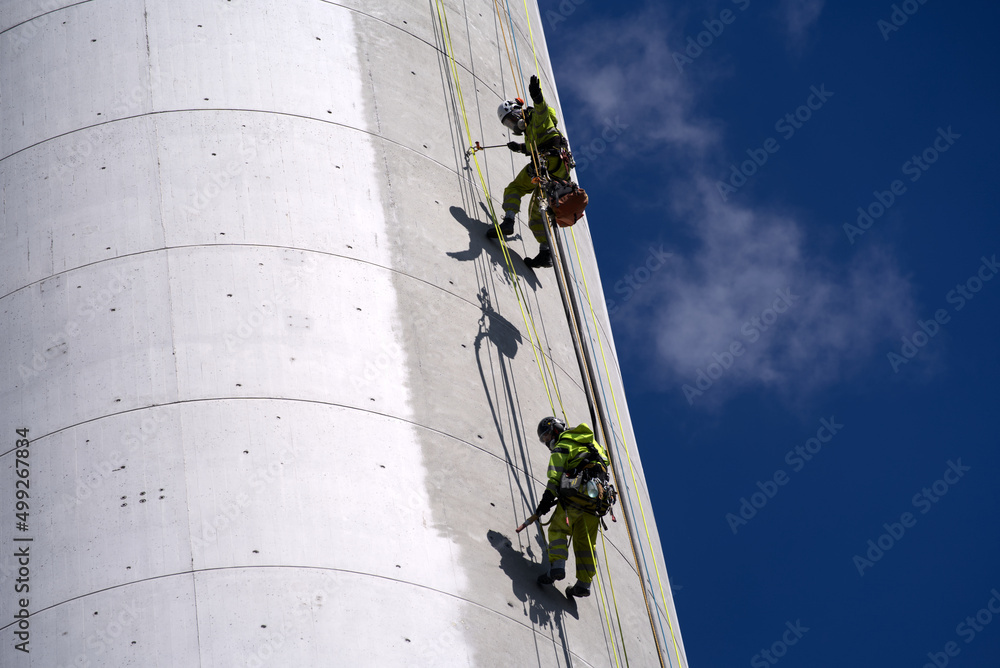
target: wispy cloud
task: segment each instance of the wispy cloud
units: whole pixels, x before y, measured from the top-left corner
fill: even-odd
[[[809,35],[811,28],[818,22],[826,0],[783,0],[782,6],[783,18],[789,37],[791,47],[799,48],[804,44]]]
[[[727,156],[722,122],[698,115],[701,92],[674,67],[670,56],[671,22],[660,9],[626,20],[579,27],[581,39],[590,46],[573,54],[574,70],[589,73],[586,78],[559,80],[565,103],[584,106],[595,128],[603,117],[619,115],[633,128],[618,142],[624,156],[656,155],[666,186],[649,197],[665,202],[664,223],[678,245],[684,245],[615,320],[625,326],[624,337],[655,343],[656,373],[670,389],[694,383],[696,376],[739,344],[742,350],[702,398],[702,405],[717,404],[737,391],[764,386],[788,397],[822,387],[855,373],[856,366],[915,317],[910,285],[889,252],[874,246],[837,263],[823,259],[807,236],[808,214],[784,214],[747,198],[722,203],[714,183]],[[815,22],[822,8],[822,0],[786,1],[790,33],[799,35]],[[781,291],[792,304],[775,304]],[[627,159],[606,167],[629,168]]]
[[[710,376],[713,362],[723,365],[724,372],[696,402],[711,406],[748,387],[770,388],[787,395],[817,389],[853,374],[860,363],[869,359],[875,347],[912,322],[913,307],[910,286],[889,253],[873,246],[841,266],[831,265],[806,251],[803,226],[797,219],[747,207],[729,206],[719,201],[711,181],[701,176],[688,186],[690,196],[678,199],[677,212],[695,231],[696,244],[692,252],[676,254],[668,265],[656,275],[656,285],[640,293],[623,315],[631,336],[654,342],[661,376],[669,389],[680,391],[685,383],[695,387],[700,371]]]
[[[587,75],[559,80],[560,90],[568,93],[590,118],[594,126],[600,126],[605,119],[618,116],[636,130],[629,152],[634,154],[634,149],[649,150],[669,143],[675,150],[682,149],[702,153],[718,141],[718,129],[713,121],[696,117],[691,112],[697,96],[673,64],[671,43],[684,41],[668,30],[674,23],[663,10],[649,10],[639,16],[628,19],[574,26],[574,43],[589,45],[569,54],[569,69]]]

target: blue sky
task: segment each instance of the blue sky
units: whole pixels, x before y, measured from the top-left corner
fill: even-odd
[[[996,492],[1000,469],[997,445],[1000,308],[1000,246],[998,42],[999,5],[987,1],[827,2],[816,0],[677,2],[539,0],[566,125],[591,202],[588,211],[639,445],[652,494],[691,666],[922,666],[991,667],[1000,665],[1000,610],[1000,517]]]

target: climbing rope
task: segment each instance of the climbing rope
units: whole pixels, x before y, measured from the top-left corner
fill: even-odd
[[[602,606],[614,654],[616,665],[620,665],[618,656],[619,650],[610,624],[608,603],[603,581],[599,579]],[[619,622],[619,634],[627,665],[627,651],[624,647],[624,635],[621,631],[620,618],[617,601],[614,592],[613,581],[609,568],[608,573],[608,579],[611,586],[611,597],[615,610],[615,615]],[[530,146],[529,151],[536,174],[539,178],[545,174],[534,146]],[[514,45],[515,53],[517,55],[517,40],[509,7],[509,0],[507,0],[507,17],[511,35],[510,43]],[[510,61],[510,52],[502,19],[499,15],[499,8],[494,0],[494,6],[507,53]],[[521,90],[525,90],[523,74],[520,69],[520,59],[518,56],[518,69],[517,73],[520,77]],[[544,216],[545,199],[542,195],[540,204],[542,205]],[[517,79],[515,76],[515,91],[519,90],[517,86]],[[513,63],[511,64],[512,76],[514,73]],[[574,319],[568,317],[568,321],[573,323]],[[537,74],[537,56],[535,60]],[[498,236],[502,237],[498,229]],[[567,316],[571,315],[567,309]],[[584,368],[581,361],[581,370]],[[578,334],[576,339],[580,341]],[[540,188],[538,194],[541,195]],[[534,45],[532,49],[534,54]]]
[[[674,650],[679,662],[680,653],[673,625],[671,621],[666,597],[663,588],[655,551],[652,547],[652,542],[641,496],[641,489],[636,481],[635,470],[629,446],[625,434],[623,423],[613,385],[608,382],[616,415],[621,442],[625,450],[634,489],[636,489],[636,498],[638,502],[647,542],[653,561],[653,568],[657,581],[667,620],[670,636],[674,646]],[[598,325],[584,271],[581,256],[574,232],[571,227],[569,232],[573,240],[574,248],[584,285],[584,291],[590,311],[590,318],[591,322],[587,322],[590,347],[594,348],[593,336],[590,329],[592,323],[598,339],[597,346],[600,350],[605,374],[604,378],[610,379],[610,374]],[[537,55],[533,37],[532,23],[526,0],[524,0],[525,14],[535,66],[536,76],[539,70]],[[602,425],[602,430],[606,438],[605,442],[610,443],[612,434],[608,434]],[[605,406],[607,403],[603,380],[601,377],[601,393],[605,400]],[[594,389],[594,383],[588,380],[587,384]],[[578,332],[577,326],[574,322],[572,328]],[[642,586],[644,597],[646,593],[645,586]],[[569,289],[568,282],[563,281],[565,286]],[[652,612],[650,609],[650,622],[652,623]],[[659,644],[657,640],[657,651],[660,652]],[[634,555],[638,566],[638,555]],[[660,656],[661,665],[664,659]],[[508,5],[508,19],[510,17]],[[512,40],[514,39],[512,27]],[[596,394],[592,395],[596,400]],[[635,549],[633,545],[633,553]]]
[[[499,239],[505,262],[508,275],[514,290],[539,372],[553,415],[556,407],[550,389],[550,381],[564,419],[566,415],[554,371],[541,346],[541,339],[530,311],[525,305],[526,299],[518,276],[513,267],[509,249],[499,228],[499,219],[496,214],[488,187],[475,151],[471,151],[471,157],[475,163],[478,176]],[[653,560],[654,571],[659,585],[661,599],[664,603],[670,635],[673,641],[675,654],[679,657],[679,650],[665,597],[647,522],[628,443],[624,436],[624,430],[621,416],[613,386],[608,382],[617,419],[621,442],[624,448],[641,514],[647,540]],[[460,79],[445,8],[441,0],[435,0],[436,7],[445,50],[456,89],[461,113],[469,145],[473,144],[469,120],[462,93]],[[584,291],[590,310],[590,323],[585,319],[590,347],[594,347],[593,335],[591,329],[592,322],[598,338],[597,347],[600,349],[606,378],[610,379],[610,372],[604,352],[596,317],[583,269],[582,258],[576,241],[575,234],[570,230],[578,263],[583,281]],[[517,74],[520,79],[520,89],[518,85],[518,77],[514,77],[514,88],[519,97],[525,88],[523,73],[520,68],[520,63],[514,26],[509,4],[509,0],[505,0],[507,19],[511,35],[511,40],[517,60]],[[608,571],[608,581],[618,623],[618,630],[627,666],[628,659],[612,577],[608,565],[606,548],[602,531],[602,544],[605,556],[605,567]],[[587,394],[592,406],[597,406],[597,385],[590,372],[581,365]],[[607,601],[602,578],[598,577],[602,603],[614,650],[616,665],[618,662],[618,648],[611,630]],[[536,76],[539,72],[537,52],[534,44],[532,24],[526,0],[523,0]],[[514,62],[511,55],[497,0],[493,2],[511,69],[514,76]],[[575,318],[567,308],[568,319],[575,338],[579,346],[584,346],[583,337]],[[609,433],[603,422],[603,411],[601,424],[597,425],[604,435],[606,444],[618,440],[618,434]],[[629,528],[629,534],[633,539],[633,554],[638,568],[640,559],[635,549],[635,539],[626,513],[626,523]],[[563,265],[561,261],[555,264],[560,268],[556,272],[563,278],[562,283],[568,291],[569,285],[563,272]],[[531,151],[536,174],[542,175],[536,151]],[[663,666],[663,659],[658,638],[659,634],[654,631],[658,658]],[[600,382],[600,392],[606,406],[607,400],[604,385],[604,378],[597,377]],[[653,623],[652,612],[647,599],[647,610]],[[645,598],[647,594],[645,584],[640,584]],[[543,209],[543,215],[548,219],[548,212]],[[552,243],[552,251],[556,253],[556,245]]]
[[[582,377],[586,386],[585,391],[588,397],[595,423],[595,427],[604,432],[606,442],[610,442],[610,436],[603,427],[603,421],[598,421],[596,417],[597,414],[594,409],[596,405],[596,389],[584,362],[580,355],[580,350],[583,346],[583,342],[576,319],[573,315],[568,303],[566,303],[565,296],[561,291],[566,309],[567,318],[575,344]],[[536,174],[538,178],[538,191],[543,217],[548,220],[547,203],[543,191],[544,181],[547,177],[546,170],[542,168],[541,161],[534,149],[530,151]],[[527,5],[525,1],[525,7],[531,41],[531,46],[534,59],[536,76],[538,75],[537,51],[534,45],[530,17],[527,13]],[[620,621],[618,605],[613,586],[613,577],[608,567],[608,577],[612,594],[611,599],[615,609],[615,615]],[[561,285],[566,286],[567,282],[562,272],[562,265],[558,260],[558,256],[554,255],[553,265],[556,271],[562,278]],[[511,41],[515,46],[515,53],[517,50],[517,42],[509,9],[508,1],[508,22],[511,27]],[[659,642],[654,629],[654,639],[661,666],[663,663]],[[646,593],[645,587],[642,587],[644,598],[652,626],[652,615]],[[637,567],[640,562],[633,543],[632,548]],[[556,244],[549,244],[552,248],[550,252],[557,253]],[[602,595],[602,605],[606,606],[607,602]],[[523,74],[521,72],[522,88],[524,87]],[[621,635],[621,639],[624,647],[624,635]],[[627,650],[625,650],[626,662],[627,664]],[[631,527],[628,534],[632,536]]]
[[[487,184],[477,157],[473,152],[472,156],[488,207],[500,240],[509,278],[512,284],[533,353],[546,393],[552,413],[556,412],[550,389],[550,377],[560,409],[564,418],[566,414],[555,378],[554,370],[549,369],[549,364],[541,348],[541,343],[530,310],[526,312],[520,280],[513,267],[508,248],[499,229],[499,222]],[[446,13],[442,0],[435,0],[445,53],[456,88],[460,111],[469,144],[473,143],[470,126],[462,92],[457,62],[454,57],[454,50]],[[542,353],[540,360],[538,352]]]
[[[634,488],[637,490],[636,498],[638,499],[640,512],[647,541],[653,561],[653,568],[657,581],[667,617],[667,621],[671,639],[674,645],[675,655],[679,658],[679,649],[675,633],[667,607],[667,601],[664,592],[651,536],[646,518],[633,463],[628,442],[626,438],[622,419],[613,385],[609,381],[608,385],[615,410],[621,442],[624,447]],[[600,350],[605,374],[604,378],[610,379],[610,373],[598,324],[584,270],[581,256],[574,231],[570,227],[570,235],[572,239],[588,305],[590,310],[591,320],[588,324],[588,338],[593,342],[589,327],[592,322],[598,339],[597,345]],[[604,394],[604,385],[602,381],[601,387],[602,395]]]

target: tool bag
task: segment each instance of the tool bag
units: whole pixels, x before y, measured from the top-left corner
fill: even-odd
[[[556,223],[559,227],[569,227],[575,224],[581,217],[588,203],[588,197],[586,192],[571,180],[552,179],[547,191],[549,205]]]

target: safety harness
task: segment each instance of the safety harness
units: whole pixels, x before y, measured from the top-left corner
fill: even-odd
[[[574,440],[576,444],[585,446],[589,452],[574,468],[564,473],[560,482],[559,493],[559,501],[565,505],[597,515],[601,517],[611,512],[612,521],[617,522],[611,507],[616,503],[618,494],[610,479],[609,473],[605,460],[591,443],[580,443]]]
[[[538,183],[543,192],[554,223],[560,227],[571,227],[581,218],[589,200],[586,191],[569,179],[558,179],[547,173],[539,174]],[[542,172],[547,172],[545,157],[557,157],[566,165],[567,171],[575,167],[575,162],[569,149],[567,140],[559,133],[555,138],[547,140],[535,149],[539,158],[537,162]]]

